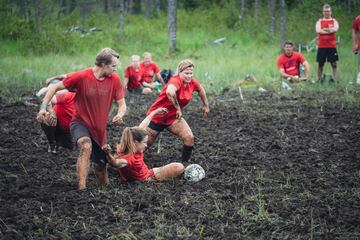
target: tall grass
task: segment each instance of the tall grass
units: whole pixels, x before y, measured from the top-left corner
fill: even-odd
[[[119,39],[119,16],[113,15],[109,18],[103,18],[99,15],[95,14],[88,18],[85,28],[96,27],[103,30],[94,34],[82,37],[76,32],[68,34],[63,34],[64,28],[59,25],[55,28],[45,27],[46,38],[57,46],[46,52],[36,54],[27,41],[15,41],[1,40],[0,51],[4,54],[0,60],[0,95],[6,97],[18,97],[31,94],[41,87],[46,78],[59,74],[78,70],[88,67],[92,67],[96,53],[103,47],[111,47],[117,50],[121,55],[121,65],[118,72],[123,77],[123,70],[130,62],[130,56],[148,51],[153,54],[153,60],[157,62],[162,69],[167,68],[175,69],[178,62],[185,58],[192,58],[196,65],[195,74],[197,78],[209,92],[218,93],[227,88],[235,90],[247,74],[251,74],[258,80],[254,83],[241,87],[247,89],[256,89],[262,87],[268,90],[279,89],[279,76],[275,61],[280,54],[278,35],[272,40],[264,26],[266,19],[260,18],[257,22],[249,16],[243,27],[238,25],[238,17],[230,5],[227,12],[215,6],[212,10],[198,10],[190,12],[178,10],[177,53],[168,53],[167,36],[167,17],[163,15],[152,19],[145,19],[141,16],[126,16],[125,29],[125,38]],[[326,91],[339,90],[351,95],[355,87],[354,80],[359,69],[354,55],[351,51],[350,28],[351,18],[343,17],[340,22],[340,37],[341,41],[338,46],[340,77],[340,85],[319,85],[308,82],[294,87],[300,90],[311,91]],[[288,14],[288,36],[298,43],[307,43],[316,36],[314,28],[316,19],[303,19],[301,26],[297,25],[302,14],[294,11]],[[315,59],[316,52],[303,52],[310,64],[312,71],[312,80],[317,80],[316,72],[317,66]],[[223,45],[212,45],[208,43],[223,36],[227,39]],[[331,74],[331,69],[328,63],[325,67],[325,74]],[[70,24],[72,20],[66,19],[62,23]],[[262,14],[266,14],[267,9],[262,9]],[[53,39],[51,34],[57,35]],[[52,30],[46,33],[46,29]],[[58,38],[59,44],[55,44]],[[61,47],[63,43],[67,47]]]

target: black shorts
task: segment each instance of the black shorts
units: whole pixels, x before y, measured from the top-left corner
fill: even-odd
[[[171,125],[165,125],[154,123],[152,120],[148,126],[149,128],[158,132],[162,132],[165,128],[169,127]]]
[[[78,139],[82,137],[89,137],[91,140],[92,146],[92,150],[90,158],[91,161],[95,163],[103,166],[106,165],[107,161],[106,154],[101,148],[91,137],[89,132],[85,126],[81,123],[76,121],[71,123],[70,128],[71,135],[74,143],[76,144]]]
[[[333,63],[339,60],[338,53],[336,48],[319,48],[317,52],[317,61],[319,64],[323,64],[327,61],[331,63]]]

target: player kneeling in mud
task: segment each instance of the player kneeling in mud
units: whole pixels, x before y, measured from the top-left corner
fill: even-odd
[[[150,169],[147,166],[144,161],[144,152],[147,147],[148,135],[146,128],[154,116],[163,114],[167,112],[167,108],[159,108],[151,112],[151,113],[144,119],[138,127],[126,127],[123,131],[119,144],[118,144],[115,156],[112,156],[110,146],[106,145],[103,149],[107,154],[108,162],[113,166],[118,168],[120,177],[123,182],[130,181],[148,181],[157,182],[168,179],[174,178],[181,175],[184,171],[184,166],[182,163],[174,162],[161,167],[157,167]]]
[[[53,154],[57,154],[58,147],[62,147],[70,149],[73,149],[73,145],[71,136],[70,131],[70,123],[73,115],[75,111],[74,101],[75,93],[70,92],[66,90],[58,91],[55,96],[51,100],[51,105],[49,105],[49,110],[44,118],[38,117],[37,119],[40,123],[43,130],[47,138],[49,146],[48,147],[48,153]],[[45,82],[49,85],[41,89],[37,94],[38,97],[41,97],[60,80],[64,77],[54,78]]]

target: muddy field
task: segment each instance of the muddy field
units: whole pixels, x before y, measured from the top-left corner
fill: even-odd
[[[34,118],[39,107],[31,105],[37,100],[30,99],[10,104],[0,100],[0,186],[1,190],[0,205],[0,239],[360,239],[360,108],[358,104],[344,104],[325,97],[294,94],[283,96],[273,93],[246,95],[247,101],[242,102],[235,96],[211,96],[211,116],[207,119],[202,119],[199,101],[193,101],[187,109],[185,116],[194,133],[196,145],[191,162],[202,165],[208,175],[199,183],[190,183],[181,178],[159,184],[145,183],[120,184],[115,169],[110,168],[110,186],[101,189],[96,186],[93,173],[89,175],[88,188],[85,192],[77,192],[75,169],[77,153],[63,150],[56,156],[48,156],[45,136]],[[166,131],[159,142],[144,154],[149,166],[157,166],[180,159],[182,143]],[[145,109],[154,101],[152,96],[141,100],[134,98],[127,99],[128,113],[125,120],[128,127],[138,124],[145,115]],[[117,127],[109,125],[108,138],[113,147],[124,126]]]

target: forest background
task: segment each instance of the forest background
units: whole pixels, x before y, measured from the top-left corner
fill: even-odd
[[[2,54],[0,61],[0,96],[9,99],[14,99],[32,94],[43,85],[45,79],[52,76],[93,66],[95,54],[103,47],[111,47],[120,53],[121,63],[118,72],[123,78],[123,69],[130,64],[130,56],[134,54],[141,55],[145,52],[152,52],[153,60],[159,64],[161,69],[170,68],[174,70],[181,59],[190,58],[196,63],[195,75],[209,92],[220,93],[229,90],[237,90],[240,85],[245,91],[262,89],[277,90],[281,87],[276,61],[281,52],[281,44],[286,38],[295,41],[297,50],[301,51],[310,63],[312,71],[311,81],[296,86],[294,90],[307,91],[333,91],[349,97],[357,93],[355,80],[359,67],[351,50],[351,25],[360,8],[360,2],[356,0],[297,0],[168,0],[14,0],[0,0],[0,16],[4,20],[0,26],[0,50]],[[326,84],[317,84],[316,69],[316,40],[315,23],[322,15],[322,5],[328,2],[332,8],[332,16],[339,21],[338,41],[340,84],[336,85]],[[257,80],[249,84],[243,84],[247,74],[252,76]],[[325,68],[325,74],[332,74],[328,63]]]

